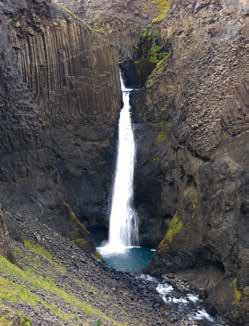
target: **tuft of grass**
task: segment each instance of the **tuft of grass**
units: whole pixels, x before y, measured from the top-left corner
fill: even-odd
[[[192,185],[191,187],[189,187],[184,191],[184,195],[183,193],[185,199],[190,203],[191,203],[192,209],[196,209],[198,205],[198,194],[196,188],[195,189]]]
[[[0,300],[10,302],[16,304],[26,304],[35,307],[41,305],[48,309],[54,315],[60,319],[64,321],[70,320],[71,318],[70,314],[66,314],[60,310],[53,304],[49,304],[42,299],[37,295],[32,293],[31,291],[27,289],[25,285],[19,284],[16,283],[1,277],[0,278]],[[21,326],[22,325],[27,326],[31,325],[31,322],[26,317],[24,318],[20,317],[22,322]]]
[[[30,319],[26,316],[21,313],[18,312],[16,308],[11,308],[9,307],[5,304],[0,304],[0,325],[3,326],[12,326],[15,324],[16,326],[16,324],[20,326],[31,326],[32,324]]]
[[[164,131],[160,131],[157,136],[156,140],[156,144],[159,145],[163,143],[166,139],[166,136]]]
[[[232,281],[231,285],[232,289],[232,302],[233,304],[237,304],[239,303],[241,299],[242,293],[239,289],[238,291],[237,284],[237,280],[236,278]]]
[[[163,54],[163,58],[158,62],[155,68],[149,77],[148,81],[147,79],[146,87],[148,88],[153,87],[154,84],[158,77],[163,71],[167,63],[170,56],[170,52],[165,51]]]
[[[29,289],[33,289],[42,290],[52,295],[53,297],[61,299],[72,307],[76,311],[80,310],[85,314],[91,317],[95,317],[109,322],[113,321],[107,315],[97,308],[75,296],[67,292],[65,288],[58,287],[54,280],[41,276],[28,269],[22,270],[2,256],[0,256],[0,274],[16,279],[18,279],[18,283],[15,283],[2,277],[0,279],[0,299],[16,303],[24,303],[32,305],[36,305],[41,304],[46,307],[55,315],[62,320],[70,320],[76,316],[72,314],[65,314],[54,305],[46,303],[43,299],[32,293]]]
[[[83,249],[87,248],[88,244],[88,243],[85,239],[81,238],[79,238],[74,240],[73,240],[76,245],[77,246],[82,249]]]
[[[156,24],[162,22],[165,18],[166,17],[170,7],[168,0],[149,0],[149,1],[157,6],[158,14],[158,16],[153,19],[152,22],[154,24]]]
[[[38,244],[36,244],[28,240],[24,240],[24,244],[25,248],[41,256],[42,256],[48,260],[51,261],[53,260],[53,257],[51,253],[43,247]]]
[[[159,247],[159,251],[162,250],[163,250],[169,246],[172,242],[175,236],[181,232],[183,228],[183,224],[181,220],[180,216],[178,212],[176,212],[176,213],[172,219],[165,235],[164,239],[160,242]]]

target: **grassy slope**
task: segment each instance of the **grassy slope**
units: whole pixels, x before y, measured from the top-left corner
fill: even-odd
[[[65,267],[55,261],[52,255],[43,248],[26,240],[23,246],[19,246],[15,248],[14,254],[17,264],[13,264],[0,255],[0,325],[12,325],[12,321],[17,318],[19,325],[32,325],[32,317],[27,315],[27,311],[39,314],[43,314],[44,322],[46,322],[46,318],[53,318],[58,325],[66,323],[73,325],[126,325],[117,322],[112,317],[81,297],[82,292],[87,298],[87,293],[91,293],[97,303],[100,296],[103,300],[103,294],[91,284],[78,278],[73,280],[79,289],[77,294],[66,281],[63,286],[56,281],[64,277],[70,277]]]

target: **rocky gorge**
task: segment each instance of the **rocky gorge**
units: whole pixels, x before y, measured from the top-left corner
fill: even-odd
[[[249,149],[248,145],[249,73],[249,2],[245,0],[144,0],[140,1],[2,0],[0,4],[0,108],[1,112],[0,183],[0,324],[13,325],[201,325],[163,303],[149,283],[108,268],[95,251],[94,234],[100,230],[102,240],[107,235],[110,192],[115,161],[118,116],[121,103],[119,72],[120,66],[127,85],[136,89],[131,94],[132,118],[137,150],[134,191],[134,204],[139,220],[140,245],[158,248],[145,273],[169,279],[174,283],[184,281],[203,298],[212,311],[216,311],[224,317],[228,325],[249,325],[249,264],[248,179]]]

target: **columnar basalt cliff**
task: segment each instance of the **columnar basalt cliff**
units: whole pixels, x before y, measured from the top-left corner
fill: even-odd
[[[97,220],[104,225],[104,218],[107,214],[108,199],[111,180],[114,149],[114,135],[117,116],[120,105],[120,93],[118,63],[115,51],[101,42],[101,36],[89,29],[80,19],[68,15],[59,10],[48,1],[34,1],[30,3],[10,2],[1,7],[1,73],[1,112],[2,120],[7,122],[1,124],[1,204],[9,212],[9,216],[17,215],[21,218],[37,218],[63,234],[77,240],[87,235],[87,231],[78,223],[75,214],[88,225],[95,225]],[[10,221],[9,226],[16,233],[15,227]]]
[[[0,213],[0,255],[10,257],[10,239],[22,240],[24,244],[14,242],[16,247],[15,257],[24,271],[26,262],[32,265],[31,280],[24,280],[25,286],[39,294],[33,273],[48,277],[43,267],[60,282],[67,277],[71,291],[82,300],[95,301],[104,294],[100,291],[103,284],[102,276],[108,286],[101,308],[111,312],[112,317],[136,325],[168,322],[168,315],[153,296],[153,303],[133,294],[129,277],[121,281],[121,275],[113,273],[115,287],[101,264],[81,251],[62,235],[74,241],[76,245],[92,253],[94,248],[86,227],[106,227],[115,151],[115,127],[121,102],[118,63],[121,63],[127,83],[138,88],[131,96],[137,151],[137,160],[135,178],[135,206],[139,219],[141,245],[158,247],[148,271],[154,275],[170,274],[174,277],[186,280],[206,297],[208,302],[231,321],[231,325],[247,325],[249,318],[249,133],[248,129],[249,117],[249,4],[247,0],[146,0],[140,1],[13,0],[0,1],[0,137],[0,202],[3,209]],[[16,269],[0,256],[1,275],[16,279]],[[118,297],[127,300],[123,311],[120,306],[110,309],[111,298],[118,293]],[[34,322],[49,323],[52,315],[46,316],[47,305]],[[130,302],[135,302],[141,316],[127,308]],[[114,320],[93,311],[107,323],[117,324]],[[97,285],[97,289],[88,286],[89,276]],[[65,257],[69,267],[65,274],[62,265]],[[189,321],[177,319],[176,325],[185,325]],[[58,304],[57,287],[52,301]],[[51,256],[43,247],[51,251],[57,260],[51,260]],[[146,287],[143,295],[152,295]],[[70,315],[70,322],[79,316]],[[52,302],[46,293],[46,302]],[[60,293],[64,299],[68,294]],[[122,281],[123,288],[117,289]],[[75,276],[80,272],[80,280]],[[37,260],[42,262],[36,267]]]
[[[246,1],[231,2],[227,1],[171,1],[171,9],[166,19],[160,26],[161,36],[172,45],[172,52],[170,57],[160,63],[147,80],[146,89],[134,95],[138,141],[138,172],[137,177],[138,189],[142,189],[139,200],[146,194],[145,211],[148,211],[148,202],[158,202],[158,207],[155,214],[164,214],[166,223],[170,222],[149,270],[155,274],[178,272],[180,277],[190,280],[195,287],[205,289],[210,302],[237,324],[245,325],[248,318],[248,277],[249,265],[247,209],[248,195],[247,189],[248,159],[248,61],[249,57],[248,44],[249,35],[248,14],[249,7]],[[150,219],[153,226],[153,212]],[[153,181],[149,185],[148,178]]]

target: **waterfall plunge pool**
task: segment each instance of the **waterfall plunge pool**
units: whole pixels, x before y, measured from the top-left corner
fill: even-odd
[[[225,326],[226,324],[219,318],[212,316],[206,311],[204,302],[196,293],[185,293],[187,292],[180,293],[174,286],[163,279],[160,280],[154,277],[141,273],[149,264],[154,254],[154,249],[139,247],[129,247],[123,248],[122,252],[112,252],[112,248],[107,248],[109,247],[104,245],[97,247],[97,251],[101,254],[106,265],[116,270],[123,272],[127,272],[134,275],[136,278],[149,283],[155,288],[163,302],[177,313],[185,315],[193,324],[191,325],[210,326]]]
[[[142,272],[148,265],[154,253],[153,249],[139,247],[139,237],[137,217],[135,210],[133,208],[133,192],[134,170],[136,148],[131,119],[130,104],[130,93],[131,89],[126,89],[123,80],[121,75],[121,88],[123,95],[123,107],[120,113],[119,126],[119,134],[117,160],[116,165],[114,183],[112,194],[112,202],[110,216],[108,242],[102,246],[97,248],[98,252],[102,255],[103,259],[108,266],[116,270],[123,272],[129,272],[142,281],[152,283],[164,303],[172,308],[178,313],[183,314],[193,321],[200,321],[202,325],[223,325],[216,323],[215,319],[207,313],[199,297],[190,293],[182,293],[178,291],[170,284],[165,281],[160,281],[148,275],[143,275]]]
[[[97,251],[102,255],[103,259],[107,265],[119,271],[132,273],[133,274],[140,274],[149,264],[153,256],[155,250],[153,249],[142,247],[127,247],[121,252],[109,252],[107,248],[109,247],[97,247]]]

